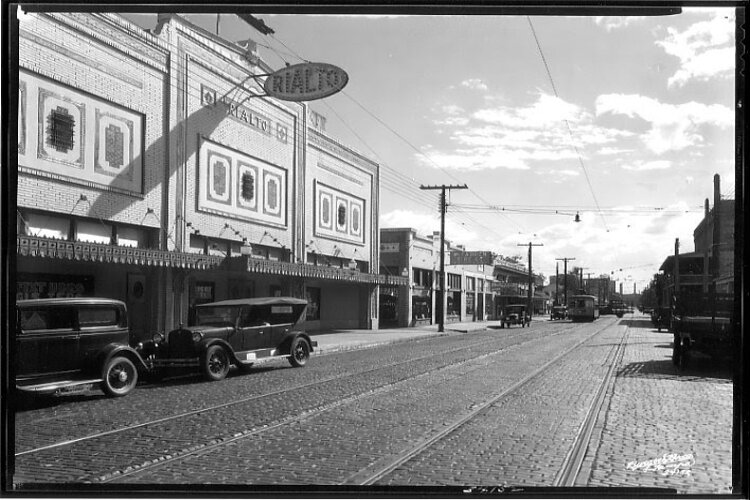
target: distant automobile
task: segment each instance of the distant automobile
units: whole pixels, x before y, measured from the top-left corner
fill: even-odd
[[[520,305],[510,305],[506,306],[501,317],[501,328],[510,327],[510,325],[519,324],[523,327],[530,325],[531,318],[526,309],[526,305],[518,304]]]
[[[15,385],[17,390],[28,393],[46,394],[73,391],[97,384],[106,395],[114,397],[125,396],[134,389],[138,381],[139,371],[148,371],[148,367],[137,351],[129,345],[130,336],[126,306],[122,301],[104,298],[50,298],[46,299],[19,300],[16,304],[16,330]]]
[[[568,318],[567,317],[567,307],[565,306],[553,306],[551,312],[551,320],[564,319]]]
[[[312,351],[318,345],[303,331],[293,328],[303,316],[307,306],[306,300],[290,297],[268,297],[228,300],[200,305],[195,308],[194,324],[171,331],[166,338],[157,333],[150,342],[143,344],[143,352],[149,356],[155,370],[177,367],[192,367],[200,370],[207,380],[216,381],[224,379],[233,365],[243,368],[249,367],[257,361],[273,358],[287,358],[292,366],[301,367],[306,364]]]

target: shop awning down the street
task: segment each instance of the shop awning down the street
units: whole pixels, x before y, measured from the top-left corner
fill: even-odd
[[[75,242],[35,236],[18,236],[17,238],[17,254],[26,257],[56,258],[79,261],[138,265],[202,270],[215,269],[227,269],[258,274],[266,274],[383,285],[400,286],[408,286],[408,277],[367,273],[356,270],[336,267],[268,260],[245,256],[228,256],[147,249],[86,242]]]
[[[409,282],[407,277],[367,273],[356,270],[330,266],[326,266],[301,263],[293,263],[255,258],[244,256],[225,258],[231,269],[244,270],[251,273],[279,275],[328,280],[353,282],[395,286],[408,286]]]

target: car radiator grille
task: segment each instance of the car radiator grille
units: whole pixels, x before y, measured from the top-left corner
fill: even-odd
[[[179,330],[170,334],[168,343],[169,349],[169,357],[174,358],[183,358],[194,357],[196,353],[194,345],[192,332],[185,330]]]

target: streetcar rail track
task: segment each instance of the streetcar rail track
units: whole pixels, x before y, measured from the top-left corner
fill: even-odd
[[[577,433],[576,438],[560,470],[554,480],[553,485],[557,487],[570,487],[575,485],[581,471],[591,440],[597,420],[607,399],[607,394],[615,378],[616,369],[621,363],[629,334],[628,326],[619,343],[612,350],[612,360],[609,364],[608,370],[599,386],[597,393],[588,410],[585,418]]]
[[[494,355],[507,350],[541,338],[536,338],[507,347],[487,352],[478,357],[446,365],[436,370],[429,371],[357,394],[352,395],[263,426],[236,433],[230,437],[219,438],[159,457],[155,459],[96,476],[84,481],[90,483],[104,484],[126,477],[141,474],[168,464],[181,461],[205,454],[235,442],[314,417],[330,410],[379,394],[391,391],[401,385],[421,377],[433,375],[438,371],[449,370],[461,365]],[[465,417],[447,427],[442,431],[422,441],[418,445],[399,454],[395,459],[391,455],[386,459],[388,464],[373,474],[369,474],[363,479],[359,477],[363,471],[369,471],[373,466],[364,469],[346,480],[341,484],[371,484],[391,471],[444,437],[485,410],[494,403],[535,378],[555,363],[580,346],[611,326],[607,325],[589,335],[502,392],[474,409]],[[381,459],[376,465],[383,463]]]
[[[488,339],[455,349],[451,349],[434,354],[427,355],[365,370],[354,371],[344,374],[325,378],[307,383],[281,389],[223,403],[184,412],[148,421],[91,434],[14,453],[14,457],[20,457],[105,437],[185,418],[224,409],[233,406],[243,404],[263,398],[272,397],[306,388],[367,374],[421,361],[433,357],[460,352],[495,343],[494,339]],[[517,344],[513,344],[491,351],[495,353],[517,348],[538,338],[524,340]],[[520,332],[512,337],[513,340],[521,337],[524,332]],[[561,335],[569,329],[551,334],[550,336]]]
[[[199,456],[238,441],[280,428],[284,426],[299,422],[342,406],[379,394],[395,390],[397,387],[421,377],[433,375],[437,372],[454,369],[458,366],[462,365],[495,355],[501,352],[517,348],[526,343],[541,338],[535,338],[510,346],[487,352],[477,357],[445,365],[436,370],[429,371],[375,388],[358,394],[354,394],[282,419],[259,427],[235,433],[231,436],[212,439],[208,442],[195,445],[186,448],[145,462],[103,474],[83,482],[94,482],[98,484],[108,483],[129,476],[138,474],[167,464],[184,460],[191,457]],[[563,332],[558,332],[551,335],[558,335]],[[598,331],[585,340],[596,335]]]
[[[357,394],[351,395],[315,408],[309,409],[299,414],[289,416],[270,424],[236,433],[228,438],[216,438],[207,443],[198,444],[156,459],[102,475],[95,478],[90,482],[107,483],[125,477],[133,475],[174,462],[201,455],[235,442],[273,430],[283,426],[302,421],[328,411],[372,396],[392,391],[401,385],[419,378],[433,375],[438,372],[450,370],[462,365],[495,355],[502,352],[518,348],[525,343],[541,339],[535,338],[493,351],[486,352],[479,356],[445,365],[435,370],[428,371]],[[558,332],[551,335],[559,335],[563,332]]]
[[[475,407],[468,413],[457,419],[442,430],[397,454],[382,459],[350,476],[341,485],[372,485],[402,465],[416,457],[469,422],[485,412],[494,404],[535,379],[576,349],[610,327],[612,325],[606,325],[564,351],[498,394]]]

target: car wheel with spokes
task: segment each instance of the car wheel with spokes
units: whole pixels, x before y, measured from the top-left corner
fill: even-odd
[[[134,364],[127,357],[121,356],[116,356],[107,361],[103,368],[101,388],[103,392],[109,396],[116,397],[121,397],[126,395],[136,386],[138,379],[138,372]]]
[[[289,361],[292,366],[297,367],[302,367],[306,365],[310,355],[310,349],[309,345],[305,339],[297,336],[292,342],[290,348],[290,354]]]
[[[213,345],[206,350],[202,361],[202,367],[203,373],[207,380],[212,381],[218,381],[224,379],[229,372],[230,364],[229,356],[224,348],[218,345]]]

